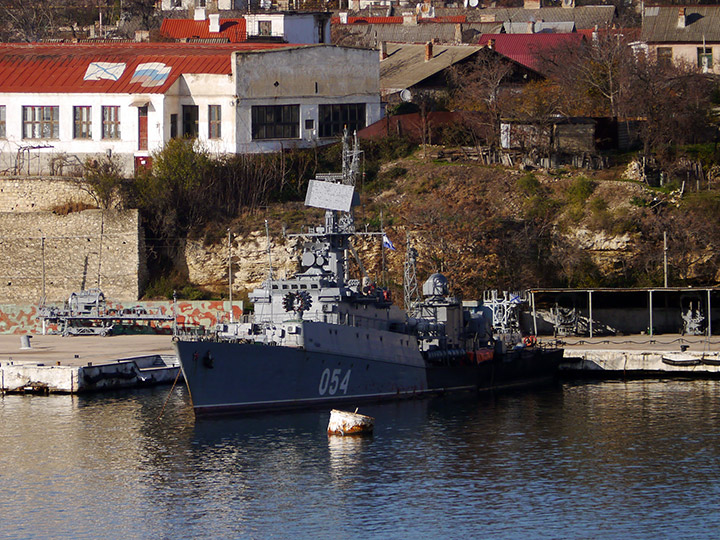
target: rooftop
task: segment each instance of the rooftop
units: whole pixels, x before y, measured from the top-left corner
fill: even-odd
[[[585,37],[580,33],[542,33],[538,34],[484,34],[480,40],[480,45],[489,45],[491,40],[494,40],[493,49],[499,53],[537,72],[542,73],[542,65],[541,53],[568,43],[573,44],[579,44]]]
[[[210,32],[210,20],[174,19],[164,19],[161,26],[160,32],[162,36],[174,39],[184,39],[193,38],[197,39],[224,38],[231,43],[239,43],[247,40],[246,27],[246,22],[244,18],[236,19],[219,19],[219,32]]]
[[[413,44],[387,44],[388,57],[380,62],[380,70],[381,86],[386,89],[392,89],[401,90],[412,86],[479,52],[483,47],[466,45],[457,46],[433,45],[433,54],[430,60],[425,61],[426,46]]]
[[[38,44],[2,43],[0,47],[0,92],[129,93],[164,93],[184,73],[219,74],[231,75],[231,58],[233,52],[248,52],[288,47],[287,44],[248,43],[232,44],[138,43],[104,44]]]
[[[650,43],[671,42],[720,42],[720,5],[707,5],[703,6],[695,5],[693,6],[650,6],[645,8],[644,13],[641,39]],[[684,13],[684,27],[679,26],[681,9]]]

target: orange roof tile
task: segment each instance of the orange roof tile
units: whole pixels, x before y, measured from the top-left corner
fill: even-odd
[[[245,18],[238,19],[222,19],[219,21],[220,27],[220,32],[209,32],[209,20],[202,20],[198,21],[189,19],[164,19],[161,26],[160,33],[166,37],[176,39],[199,38],[204,39],[222,37],[227,38],[230,43],[236,43],[247,41],[246,24]]]
[[[222,44],[144,43],[100,44],[83,44],[1,43],[0,48],[0,92],[25,93],[164,93],[184,73],[231,74],[231,56],[233,51],[246,52],[287,47],[287,44],[250,43]]]

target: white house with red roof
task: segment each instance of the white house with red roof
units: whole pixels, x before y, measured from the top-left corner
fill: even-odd
[[[202,146],[214,154],[256,153],[323,144],[336,140],[345,126],[357,130],[382,118],[379,85],[379,60],[376,52],[328,45],[238,44],[127,43],[116,44],[0,44],[0,171],[29,174],[49,174],[98,156],[115,156],[127,172],[147,164],[154,153],[173,137],[195,137]]]
[[[195,11],[195,19],[164,19],[159,33],[166,38],[189,41],[205,41],[214,40],[235,43],[249,41],[280,42],[298,44],[330,44],[330,13],[322,12],[258,12],[248,13],[238,18],[221,18],[219,14],[210,14],[205,19],[204,12]]]

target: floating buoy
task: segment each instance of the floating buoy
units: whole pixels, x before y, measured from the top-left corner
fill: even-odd
[[[328,426],[328,435],[352,435],[372,433],[374,426],[374,418],[366,415],[358,414],[357,409],[353,412],[342,411],[333,409],[330,414],[330,418]]]

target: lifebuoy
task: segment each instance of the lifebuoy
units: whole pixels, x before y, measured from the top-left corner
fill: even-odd
[[[532,336],[527,336],[523,338],[523,342],[526,347],[530,347],[535,346],[537,342],[535,336],[531,335]]]

